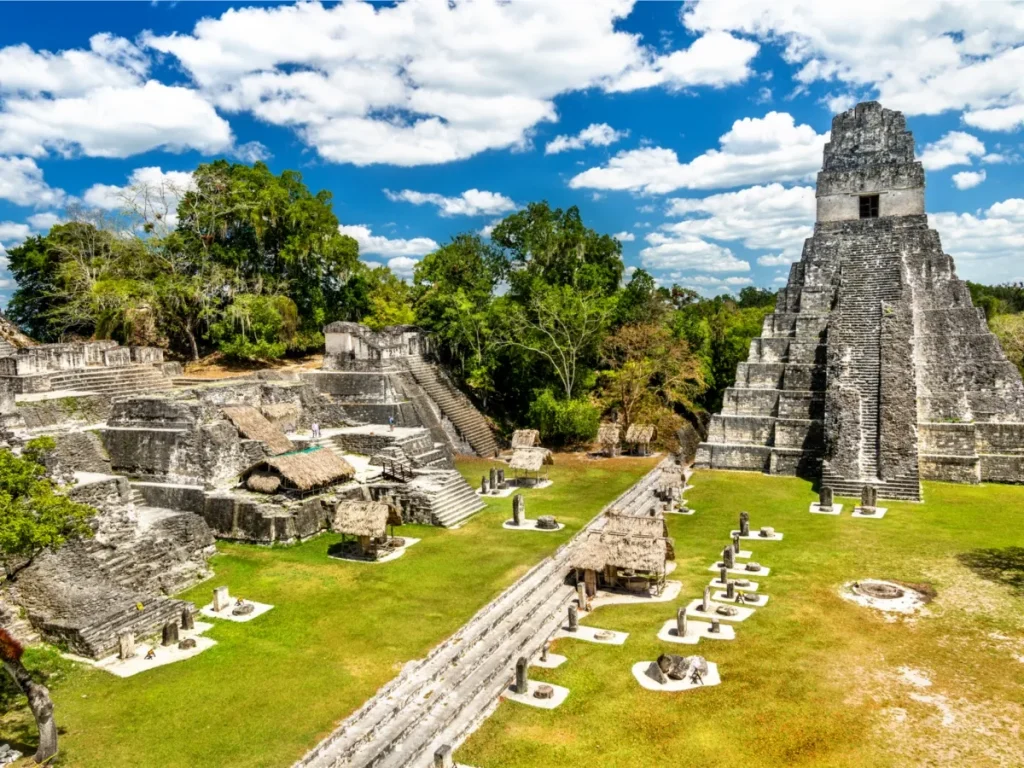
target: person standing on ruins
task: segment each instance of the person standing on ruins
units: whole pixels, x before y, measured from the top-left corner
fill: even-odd
[[[389,427],[389,431],[394,431],[394,417],[389,415],[388,419]]]
[[[313,421],[311,425],[311,431],[313,439],[319,439],[321,435],[320,434],[320,426],[317,421]]]

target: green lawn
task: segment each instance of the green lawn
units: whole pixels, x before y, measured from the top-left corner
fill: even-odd
[[[215,578],[182,595],[200,605],[209,601],[212,587],[226,583],[232,594],[276,605],[271,612],[246,625],[219,621],[209,633],[219,644],[195,658],[123,679],[76,664],[51,680],[62,741],[61,765],[137,768],[141,766],[285,766],[299,757],[399,671],[404,662],[422,657],[510,583],[554,549],[657,462],[651,458],[599,462],[559,455],[550,471],[554,484],[548,489],[526,492],[528,517],[552,513],[568,526],[561,532],[543,535],[505,531],[499,526],[511,513],[511,498],[494,499],[463,528],[452,531],[408,525],[400,532],[423,540],[397,561],[378,565],[328,560],[326,551],[339,537],[328,534],[297,546],[272,548],[220,543],[212,562]],[[0,718],[0,740],[26,733],[23,719]],[[459,466],[474,486],[490,463],[468,459]],[[43,652],[29,653],[27,663],[43,662]]]
[[[572,689],[563,707],[551,713],[505,702],[458,753],[458,761],[483,768],[702,766],[1024,766],[1024,746],[1019,728],[1024,716],[1024,599],[1012,587],[1024,585],[1024,548],[1024,516],[1024,487],[925,484],[925,504],[892,503],[884,520],[853,520],[850,498],[840,518],[809,514],[814,494],[806,481],[745,473],[698,472],[687,495],[697,514],[691,517],[670,516],[679,566],[671,578],[684,582],[678,601],[644,606],[611,606],[597,609],[584,623],[631,633],[623,647],[560,639],[553,649],[569,658],[558,670],[531,669],[531,676]],[[741,510],[750,511],[752,528],[770,524],[786,534],[783,541],[753,545],[754,558],[773,571],[761,581],[770,603],[737,627],[736,641],[685,646],[659,642],[655,634],[677,607],[700,595],[712,574],[706,570],[724,546]],[[929,583],[938,593],[924,616],[894,621],[837,597],[842,583],[867,576]],[[679,695],[644,691],[631,676],[631,664],[666,653],[698,653],[719,664],[723,685]],[[992,567],[982,575],[963,564],[961,553]],[[978,548],[999,548],[1001,552],[979,554]]]

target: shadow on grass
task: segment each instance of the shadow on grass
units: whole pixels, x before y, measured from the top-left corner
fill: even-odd
[[[1024,547],[1007,547],[1005,548],[977,549],[962,553],[957,556],[959,562],[969,568],[981,578],[1008,586],[1018,593],[1024,594]]]

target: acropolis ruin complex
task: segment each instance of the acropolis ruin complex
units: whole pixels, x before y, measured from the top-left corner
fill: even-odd
[[[882,498],[921,499],[920,480],[1024,482],[1024,384],[988,327],[982,310],[974,307],[966,284],[956,276],[952,257],[943,253],[938,233],[927,225],[924,169],[914,156],[914,141],[902,114],[869,101],[835,117],[817,181],[817,218],[813,236],[805,242],[801,259],[792,265],[787,286],[779,292],[775,312],[765,319],[761,337],[752,340],[747,361],[738,366],[735,385],[726,392],[722,412],[712,418],[707,439],[698,449],[696,466],[813,477],[838,494],[857,496],[865,485],[874,485]]]

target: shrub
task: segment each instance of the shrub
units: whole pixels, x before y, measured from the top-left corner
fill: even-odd
[[[585,399],[560,400],[549,390],[544,390],[537,395],[530,407],[528,417],[531,424],[540,431],[542,439],[549,444],[571,446],[592,442],[598,431],[600,415],[599,409]]]

